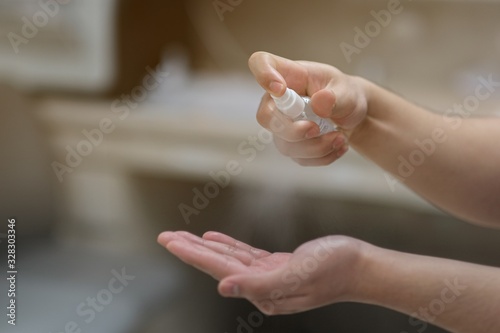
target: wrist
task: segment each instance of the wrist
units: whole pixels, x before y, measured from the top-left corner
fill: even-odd
[[[331,298],[336,302],[364,302],[371,297],[370,284],[375,278],[374,273],[376,273],[378,268],[376,266],[379,262],[384,250],[366,242],[348,237],[342,237],[345,240],[343,248],[348,255],[349,259],[343,271],[343,279],[341,279],[343,287],[337,297]],[[338,283],[338,280],[331,278]],[[337,261],[336,257],[335,261],[334,266]]]
[[[351,301],[374,304],[381,294],[387,291],[386,287],[386,282],[390,281],[389,277],[393,275],[391,266],[392,258],[391,251],[381,248],[365,242],[363,242],[359,248],[358,259],[353,274],[352,282],[349,289],[348,297],[348,301]]]
[[[351,76],[352,80],[357,88],[358,95],[357,98],[358,104],[365,109],[361,111],[362,118],[360,120],[352,129],[343,129],[344,133],[347,137],[351,143],[357,142],[361,140],[364,135],[365,137],[366,130],[373,119],[373,113],[372,100],[374,85],[373,83],[361,77],[355,76]],[[355,111],[359,112],[358,110]]]

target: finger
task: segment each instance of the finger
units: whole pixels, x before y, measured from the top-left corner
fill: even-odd
[[[170,242],[175,241],[183,241],[188,243],[195,244],[199,247],[204,247],[214,252],[215,253],[219,253],[225,255],[230,256],[241,262],[245,265],[250,265],[256,257],[246,249],[237,248],[229,244],[221,243],[214,241],[206,240],[188,232],[182,231],[174,232],[166,232],[160,235],[162,240],[162,245],[167,246]]]
[[[289,285],[285,285],[283,278],[285,275],[286,270],[276,270],[278,271],[254,274],[244,274],[227,277],[221,280],[218,287],[218,291],[222,296],[236,298],[246,298],[259,308],[259,310],[268,315],[285,314],[290,314],[305,311],[313,308],[310,295],[314,292],[315,287],[313,286],[304,279],[299,280],[298,289],[292,291]]]
[[[314,112],[319,116],[323,118],[328,118],[333,115],[333,111],[337,102],[337,97],[333,90],[329,88],[324,89],[320,90],[314,94],[311,98],[311,106]]]
[[[203,235],[203,239],[212,241],[217,242],[231,246],[236,249],[244,251],[252,255],[255,259],[266,257],[270,255],[271,253],[267,251],[261,249],[257,249],[245,243],[239,241],[227,235],[217,232],[208,232]]]
[[[245,250],[238,248],[233,245],[218,242],[209,240],[205,240],[204,246],[212,250],[217,253],[224,255],[230,256],[241,262],[241,263],[247,266],[252,264],[256,258],[253,253],[245,249]]]
[[[285,314],[291,314],[306,311],[318,306],[313,304],[311,300],[311,295],[316,287],[306,280],[308,278],[300,278],[296,275],[298,285],[292,291],[290,285],[283,282],[283,279],[286,275],[287,270],[282,269],[271,272],[235,275],[225,278],[220,281],[218,288],[219,293],[224,297],[239,298],[244,298],[250,301],[259,308],[259,310],[268,315]]]
[[[337,124],[346,129],[351,129],[359,123],[360,111],[366,109],[366,99],[362,97],[365,94],[358,92],[359,86],[351,84],[348,77],[341,84],[337,84],[333,87],[327,88],[317,92],[312,103],[314,111],[321,117],[333,119],[332,120]]]
[[[163,232],[158,236],[157,241],[159,244],[165,247],[172,241],[177,240],[181,241],[186,239],[182,237],[177,233],[179,232],[174,232],[166,231],[168,232]]]
[[[338,151],[343,148],[347,140],[344,134],[340,132],[331,132],[319,137],[298,142],[291,143],[276,137],[274,138],[275,144],[280,153],[288,157],[309,159],[314,158],[321,158]]]
[[[300,94],[305,94],[307,90],[307,70],[297,62],[268,53],[264,52],[255,52],[249,59],[249,67],[258,82],[267,92],[276,96],[283,96],[286,86],[296,91]]]
[[[293,160],[297,163],[302,166],[310,166],[308,167],[317,166],[324,166],[332,164],[334,162],[343,156],[348,151],[349,147],[347,144],[344,147],[337,151],[335,151],[326,156],[319,158],[293,158]]]
[[[278,269],[268,272],[235,275],[222,279],[219,284],[218,291],[223,297],[244,298],[251,300],[261,300],[268,299],[272,297],[271,293],[277,289],[284,289],[282,279],[283,274],[281,269]]]
[[[283,114],[278,110],[269,94],[265,94],[263,98],[256,117],[259,124],[270,131],[276,136],[281,138],[289,142],[295,142],[318,136],[320,131],[318,125],[309,121],[299,121],[295,122]]]
[[[191,242],[195,244],[203,245],[203,240],[199,237],[195,235],[185,231],[178,231],[174,232],[165,232],[160,234],[158,238],[158,242],[162,245],[165,246],[170,242],[175,240],[180,241],[184,241]]]
[[[236,259],[232,257],[218,253],[204,247],[191,243],[180,241],[171,241],[166,248],[173,254],[186,263],[210,275],[216,279],[219,280],[227,276],[244,272],[244,266]]]
[[[178,237],[192,242],[199,245],[203,245],[204,244],[204,240],[202,238],[191,233],[186,231],[177,231],[176,234]]]
[[[175,237],[173,232],[162,232],[157,238],[157,242],[161,245],[165,247],[168,243],[174,239],[174,237]]]

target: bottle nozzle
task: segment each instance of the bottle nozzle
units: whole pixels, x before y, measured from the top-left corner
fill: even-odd
[[[304,111],[305,103],[301,96],[300,96],[294,91],[288,88],[287,88],[283,96],[278,97],[271,95],[278,109],[286,115],[293,119],[299,116]]]

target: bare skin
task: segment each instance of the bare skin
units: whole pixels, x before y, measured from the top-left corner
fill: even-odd
[[[258,123],[273,132],[279,151],[303,166],[321,166],[330,164],[343,156],[350,146],[385,169],[432,203],[473,223],[500,228],[500,205],[497,199],[500,194],[500,150],[495,144],[500,141],[500,119],[483,119],[447,118],[429,112],[361,78],[347,75],[332,66],[304,61],[293,61],[259,51],[250,58],[249,65],[258,82],[266,91],[257,114]],[[200,237],[184,232],[164,232],[157,241],[182,260],[219,280],[219,291],[222,296],[246,298],[268,315],[295,313],[338,302],[351,301],[379,305],[405,313],[418,319],[410,319],[410,325],[422,329],[430,322],[454,332],[499,332],[500,326],[500,269],[443,259],[407,254],[379,248],[362,241],[342,236],[329,236],[306,243],[292,253],[272,253],[254,248],[220,233],[210,232]],[[276,110],[270,95],[282,96],[287,86],[300,94],[311,96],[313,110],[321,117],[331,118],[342,131],[320,136],[317,125],[308,121],[292,122],[286,119]],[[428,144],[429,152],[424,161],[408,174],[402,174],[399,157],[409,157],[418,146],[415,141]],[[489,89],[500,85],[492,79]],[[487,93],[487,87],[481,93]]]
[[[201,238],[186,232],[163,232],[158,239],[159,243],[186,263],[210,275],[219,281],[219,293],[224,297],[246,298],[262,312],[269,315],[288,314],[305,311],[337,302],[350,301],[379,305],[416,317],[408,322],[417,329],[424,329],[428,321],[456,333],[497,333],[500,327],[498,312],[500,308],[500,269],[444,259],[409,254],[383,249],[355,239],[343,236],[329,236],[305,243],[292,253],[270,253],[264,250],[253,248],[226,235],[215,232],[208,232]]]
[[[495,118],[471,119],[445,117],[429,112],[366,80],[344,74],[332,66],[304,61],[293,61],[263,52],[253,54],[249,61],[250,68],[259,83],[268,93],[264,96],[257,114],[257,120],[264,127],[272,130],[273,119],[279,117],[269,94],[281,96],[287,86],[301,94],[311,96],[313,110],[321,117],[330,118],[342,128],[343,136],[353,148],[395,176],[403,180],[407,186],[437,206],[468,221],[490,227],[500,227],[500,204],[498,200],[500,193],[500,150],[496,144],[500,139],[500,119]],[[318,137],[318,126],[311,122],[298,122],[287,126],[286,130],[274,131],[276,145],[283,154],[306,166],[321,166],[330,164],[345,152],[342,144],[334,144],[339,135],[331,134]],[[408,177],[402,177],[398,169],[400,164],[399,155],[407,159],[418,147],[414,141],[423,142],[433,140],[436,147],[435,152],[426,158],[423,164],[415,167],[415,171]],[[491,85],[480,90],[480,94],[487,94],[489,89],[499,89],[500,83],[493,80]]]

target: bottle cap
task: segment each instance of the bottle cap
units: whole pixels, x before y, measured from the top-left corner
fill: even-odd
[[[283,96],[278,97],[271,95],[278,109],[283,113],[289,117],[293,119],[297,117],[304,111],[305,107],[305,103],[302,97],[300,96],[294,91],[288,88],[287,88]]]

